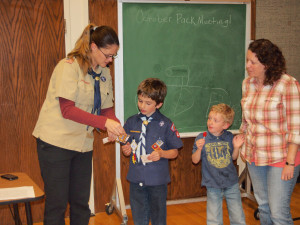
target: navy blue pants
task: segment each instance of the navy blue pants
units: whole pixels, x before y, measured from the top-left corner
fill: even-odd
[[[90,152],[82,153],[61,148],[46,143],[39,139],[37,139],[37,148],[40,167],[42,176],[44,183],[44,187],[46,198],[44,216],[44,225],[65,225],[65,221],[64,219],[68,201],[70,205],[70,225],[88,225],[90,216],[90,211],[88,203],[90,194],[91,177],[92,167],[92,151]]]
[[[130,183],[130,202],[134,224],[137,225],[149,225],[150,219],[152,225],[166,225],[166,210],[167,188],[167,184],[160,185],[156,186],[142,186],[138,184],[134,183]]]

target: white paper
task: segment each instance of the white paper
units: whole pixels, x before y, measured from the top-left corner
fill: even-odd
[[[103,144],[105,144],[109,142],[109,141],[108,137],[104,138],[103,139]]]
[[[6,200],[17,199],[30,198],[34,198],[35,196],[35,195],[34,191],[33,186],[21,186],[23,187],[7,188],[0,188],[0,200]]]
[[[149,163],[153,161],[151,160],[149,160],[148,157],[150,154],[146,154],[148,155],[141,155],[142,162],[145,163]]]

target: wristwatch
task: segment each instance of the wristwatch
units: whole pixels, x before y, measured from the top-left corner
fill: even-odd
[[[284,164],[291,166],[295,166],[295,163],[290,163],[286,161],[286,163]]]

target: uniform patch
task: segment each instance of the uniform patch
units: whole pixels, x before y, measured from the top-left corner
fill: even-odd
[[[164,121],[160,121],[159,125],[162,127],[163,125],[164,127]]]
[[[171,129],[174,133],[176,130],[176,128],[173,122],[171,128]]]
[[[155,143],[151,146],[155,151],[159,150],[162,150],[158,144],[156,143]]]
[[[162,146],[164,142],[160,139],[155,142],[160,146]]]
[[[176,135],[179,139],[180,137],[180,135],[175,126],[173,122],[172,124],[171,129],[174,133],[175,132]]]
[[[75,61],[72,59],[71,59],[68,58],[64,61],[70,64],[71,64]]]
[[[106,77],[102,76],[100,78],[102,82],[106,82]]]
[[[159,140],[158,140],[151,146],[155,151],[158,150],[162,150],[161,147],[162,146],[164,142],[159,138]]]
[[[141,131],[130,130],[131,133],[141,133]]]

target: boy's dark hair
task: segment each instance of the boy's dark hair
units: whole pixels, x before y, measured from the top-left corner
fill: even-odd
[[[148,78],[146,79],[140,83],[139,87],[138,85],[137,95],[140,95],[148,97],[155,101],[157,105],[158,104],[163,103],[167,93],[167,87],[164,82],[159,79],[155,78]]]

